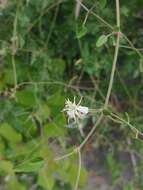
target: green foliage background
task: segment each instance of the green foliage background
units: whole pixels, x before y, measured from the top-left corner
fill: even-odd
[[[81,8],[78,19],[75,19],[75,12],[76,2],[68,0],[2,0],[0,3],[0,184],[4,190],[24,190],[28,189],[55,190],[63,189],[68,190],[73,189],[76,180],[78,164],[76,155],[61,161],[55,162],[54,158],[71,151],[74,146],[79,144],[83,140],[77,129],[69,129],[66,127],[67,123],[65,116],[61,111],[64,106],[65,99],[69,97],[72,100],[75,95],[77,101],[83,96],[83,104],[91,108],[99,108],[103,105],[108,86],[114,52],[115,40],[115,35],[109,35],[114,31],[90,13],[85,24],[84,22],[87,11]],[[110,105],[114,111],[124,118],[126,118],[126,111],[128,113],[130,120],[138,130],[143,131],[143,108],[143,79],[142,81],[143,63],[142,55],[143,33],[142,25],[143,23],[142,14],[143,0],[129,1],[125,0],[120,2],[121,6],[121,30],[132,42],[138,50],[132,49],[128,43],[124,38],[121,39],[120,50]],[[116,185],[122,173],[122,169],[126,166],[116,158],[116,153],[124,151],[130,153],[134,152],[137,157],[137,173],[128,184],[122,187],[124,190],[143,189],[142,176],[142,159],[138,159],[142,156],[143,149],[142,142],[134,139],[135,135],[128,126],[117,124],[106,119],[103,124],[101,124],[93,138],[93,144],[100,150],[106,153],[104,162],[111,177],[111,185]],[[115,5],[115,1],[101,0],[96,1],[90,0],[84,0],[83,4],[110,23],[116,32]],[[98,116],[97,114],[86,120],[84,130],[85,134],[87,134],[96,121]],[[86,182],[88,173],[83,165],[79,185],[81,189],[86,187]],[[127,144],[127,140],[131,140],[131,144]],[[110,149],[112,143],[112,153]]]

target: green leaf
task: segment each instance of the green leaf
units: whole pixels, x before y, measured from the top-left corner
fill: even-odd
[[[65,125],[66,127],[66,120],[63,114],[61,113],[60,113],[56,116],[55,116],[54,120],[50,122],[49,123],[44,125],[43,133],[45,137],[57,137],[64,136],[66,134],[66,130],[67,132]]]
[[[34,92],[32,90],[28,90],[27,89],[20,91],[16,93],[16,97],[18,102],[19,103],[25,106],[32,106],[36,104],[35,95],[34,97]]]
[[[129,12],[130,12],[129,8],[126,6],[122,6],[121,9],[121,14],[127,17],[129,16]]]
[[[0,162],[0,174],[5,175],[6,175],[6,185],[4,187],[5,190],[26,190],[23,184],[19,183],[14,172],[13,165],[10,161],[7,161],[3,160],[1,161]]]
[[[107,0],[99,0],[100,7],[103,8],[106,6]]]
[[[38,112],[37,110],[37,115],[40,116],[41,119],[44,120],[48,118],[50,114],[50,108],[45,104],[41,104],[39,107]]]
[[[101,47],[103,45],[107,42],[108,36],[105,35],[101,35],[98,39],[96,43],[97,48],[98,47]]]
[[[79,40],[81,37],[82,39],[83,35],[84,37],[87,32],[87,28],[84,26],[81,27],[77,30],[76,35]]]
[[[68,168],[68,172],[66,176],[67,176],[67,179],[70,184],[74,187],[77,175],[78,165],[74,164],[70,164],[70,167]],[[79,182],[79,186],[84,186],[86,181],[86,178],[87,174],[85,169],[83,168],[81,168],[80,177]]]
[[[49,68],[51,72],[51,74],[53,77],[60,78],[62,77],[65,70],[65,61],[64,60],[59,58],[54,58],[56,59],[52,59],[51,63],[51,67],[50,65]]]
[[[133,190],[134,189],[132,185],[133,184],[128,183],[130,184],[126,184],[123,188],[123,190]]]
[[[7,190],[26,190],[26,188],[23,184],[18,181],[15,175],[11,176],[8,176],[8,178],[4,189]]]
[[[13,85],[14,81],[13,72],[11,69],[5,69],[4,76],[3,80],[5,80],[3,82],[10,85]]]
[[[13,170],[13,164],[9,161],[2,160],[1,162],[0,160],[0,174],[5,174],[3,173],[10,174],[12,175],[14,173]]]
[[[42,167],[44,162],[42,161],[39,161],[35,162],[31,162],[22,164],[18,166],[13,170],[16,172],[27,172],[25,173],[32,172],[38,172],[41,167]]]
[[[7,123],[4,123],[0,125],[0,135],[6,139],[8,141],[12,143],[16,143],[21,142],[21,138],[22,140],[21,134],[20,134]]]
[[[54,186],[55,180],[53,176],[52,175],[51,173],[49,176],[49,173],[45,167],[43,168],[39,171],[38,180],[38,185],[42,187],[47,190],[52,190],[53,186]]]
[[[56,117],[60,112],[61,114],[61,111],[64,105],[65,99],[65,98],[66,97],[62,96],[60,91],[57,92],[49,97],[46,103],[49,107],[50,108],[50,112],[52,116],[52,117]]]
[[[41,150],[40,147],[40,143],[38,139],[36,139],[36,144],[34,139],[34,143],[33,140],[29,141],[26,143],[17,144],[19,145],[17,146],[12,147],[13,149],[12,153],[8,156],[8,159],[12,159],[11,158],[15,160],[15,159],[17,160],[21,160],[20,164],[22,165],[22,161],[26,159],[27,161],[27,158],[31,158],[30,159],[29,163],[32,160],[37,160],[37,158],[41,157],[39,151]]]
[[[51,155],[51,151],[47,150],[49,151],[45,154],[44,152],[44,154],[47,159],[43,159],[45,160],[45,164],[43,166],[39,171],[38,178],[38,184],[45,189],[50,190],[53,188],[55,181],[55,177],[56,179],[55,173],[57,173],[57,169],[58,165],[57,164],[54,160],[53,157],[53,155]],[[47,154],[50,156],[45,155]],[[45,147],[46,149],[46,146]]]

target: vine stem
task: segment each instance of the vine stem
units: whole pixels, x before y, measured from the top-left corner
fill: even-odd
[[[83,9],[87,11],[87,13],[89,13],[95,16],[100,22],[104,24],[109,28],[112,30],[113,30],[113,29],[112,25],[111,25],[101,17],[97,14],[95,13],[91,10],[86,7],[80,0],[76,0],[76,2],[78,2],[80,4]]]
[[[77,152],[77,151],[76,147],[73,151],[67,154],[60,157],[55,158],[54,160],[57,161],[64,159],[72,155]]]
[[[116,19],[117,27],[121,28],[120,27],[120,0],[116,0]]]
[[[118,32],[117,35],[116,44],[115,48],[115,52],[113,62],[112,69],[110,77],[109,85],[108,88],[105,102],[104,107],[105,108],[107,108],[109,101],[109,100],[111,93],[113,84],[114,78],[116,67],[119,50],[120,38],[120,32]]]
[[[15,56],[17,49],[17,39],[18,41],[17,36],[17,24],[18,18],[19,4],[18,5],[16,11],[15,18],[13,24],[13,29],[12,44],[12,61],[11,59],[12,63],[13,71],[14,85],[14,92],[16,91],[17,85],[17,73],[15,60]]]
[[[13,71],[14,85],[14,90],[16,90],[17,86],[17,74],[15,60],[15,55],[12,55],[12,63]]]
[[[81,153],[80,148],[77,149],[78,155],[78,170],[77,174],[76,181],[74,188],[74,190],[77,190],[78,189],[79,179],[80,181],[81,168],[82,164],[81,157]]]
[[[138,137],[138,133],[139,134],[143,136],[143,133],[142,133],[135,127],[131,124],[130,123],[130,122],[123,119],[117,116],[116,114],[112,113],[111,112],[111,116],[112,116],[120,121],[128,126],[134,131],[136,132],[136,136]]]
[[[96,128],[101,122],[101,121],[103,118],[103,113],[101,113],[93,128],[92,128],[84,140],[79,146],[80,149],[83,147],[92,135],[94,132]]]
[[[142,52],[141,54],[140,51],[135,47],[134,46],[134,45],[123,32],[122,35],[128,43],[130,45],[131,49],[135,51],[142,60],[143,58]]]
[[[110,78],[109,84],[106,97],[105,101],[104,108],[107,108],[109,101],[112,89],[114,78],[116,67],[118,55],[119,54],[120,38],[121,34],[120,29],[120,9],[119,0],[116,0],[116,20],[117,26],[119,30],[117,33],[116,43],[114,56],[113,60],[112,69],[111,73]]]
[[[111,73],[110,78],[109,84],[106,97],[105,100],[104,108],[107,108],[109,101],[109,99],[110,97],[113,84],[114,77],[115,73],[117,60],[119,52],[120,40],[120,34],[121,36],[120,27],[120,11],[119,0],[116,0],[116,24],[119,30],[117,33],[117,36],[115,49],[113,61]],[[104,116],[103,113],[103,111],[98,118],[94,126],[90,131],[86,137],[83,141],[78,147],[81,151],[81,149],[86,143],[92,135],[97,127],[101,122]],[[56,160],[61,160],[62,158],[66,158],[73,154],[74,153],[76,153],[76,151],[72,151],[71,155],[70,153],[61,157],[60,158],[60,159],[57,158]],[[75,1],[79,2],[79,0],[77,0]],[[77,151],[77,148],[76,149]]]
[[[117,36],[115,49],[113,61],[111,73],[110,78],[109,84],[106,97],[105,101],[104,108],[107,108],[109,101],[110,96],[111,94],[114,78],[116,67],[118,55],[119,54],[120,38],[121,32],[119,32],[121,31],[117,32]],[[94,132],[96,128],[101,122],[101,121],[103,118],[103,113],[101,113],[96,123],[89,133],[88,134],[84,140],[79,146],[79,148],[81,148],[85,145],[88,140],[92,135]],[[119,29],[120,31],[120,7],[119,0],[116,0],[116,22],[117,26]]]

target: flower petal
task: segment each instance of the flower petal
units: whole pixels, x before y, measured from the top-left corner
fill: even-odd
[[[74,110],[69,110],[71,111],[67,111],[67,114],[70,119],[74,119],[75,118],[75,114]]]
[[[78,106],[77,109],[79,112],[85,115],[86,115],[89,111],[88,107],[82,106]]]

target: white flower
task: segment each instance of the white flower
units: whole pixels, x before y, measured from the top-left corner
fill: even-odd
[[[74,98],[74,102],[72,102],[68,99],[69,100],[66,100],[64,109],[62,110],[66,112],[68,117],[68,121],[72,120],[72,118],[75,122],[79,119],[82,119],[87,115],[89,111],[88,107],[82,106],[80,106],[80,105],[82,98],[77,105],[75,102],[75,96]]]

